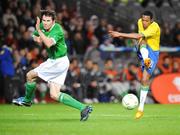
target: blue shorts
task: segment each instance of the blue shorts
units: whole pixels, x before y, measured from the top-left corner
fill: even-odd
[[[136,46],[137,54],[137,55],[141,63],[141,67],[143,72],[145,68],[147,72],[151,75],[152,75],[153,71],[154,71],[158,61],[159,57],[159,51],[154,51],[148,46],[150,45],[146,45],[146,47],[149,53],[148,58],[152,59],[151,60],[151,67],[147,69],[145,67],[144,62],[142,56],[140,52],[137,48]]]

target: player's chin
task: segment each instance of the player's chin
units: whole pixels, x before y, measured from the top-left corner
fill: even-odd
[[[44,29],[47,30],[48,30],[48,28],[44,26]]]
[[[44,29],[47,30],[51,27],[48,26],[45,26],[44,24]]]

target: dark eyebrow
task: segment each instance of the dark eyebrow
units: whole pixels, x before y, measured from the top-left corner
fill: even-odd
[[[48,20],[42,19],[44,21],[50,21],[48,18]]]

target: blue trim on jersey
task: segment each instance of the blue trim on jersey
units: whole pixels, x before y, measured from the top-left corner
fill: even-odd
[[[148,46],[150,45],[146,45],[146,47],[149,53],[148,58],[152,59],[151,60],[151,67],[147,69],[145,67],[143,59],[141,54],[137,47],[136,45],[136,47],[137,55],[141,63],[141,66],[143,72],[145,68],[147,72],[151,75],[152,75],[153,71],[154,71],[158,61],[159,55],[159,51],[154,51]]]

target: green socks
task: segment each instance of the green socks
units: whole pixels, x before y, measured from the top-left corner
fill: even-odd
[[[31,82],[33,83],[27,82],[25,85],[26,92],[25,99],[24,98],[25,102],[29,102],[32,101],[33,97],[34,97],[34,93],[36,86],[36,82]]]
[[[59,101],[66,105],[70,106],[79,110],[82,111],[86,106],[87,105],[83,104],[75,99],[73,98],[69,95],[65,93],[61,93],[61,95],[59,97]],[[29,102],[32,101],[33,97],[34,97],[34,93],[36,86],[36,82],[31,82],[33,83],[27,82],[25,85],[26,91],[25,100],[24,98],[25,102]]]
[[[128,94],[128,91],[125,91],[121,93],[120,96],[123,97]]]
[[[73,98],[69,95],[65,93],[61,93],[59,97],[59,101],[66,105],[70,106],[77,109],[81,111],[87,106],[85,105]]]

